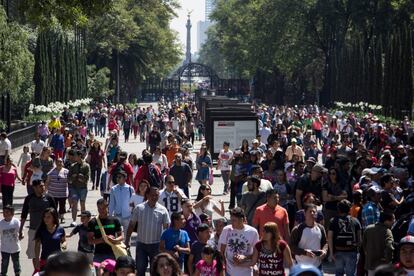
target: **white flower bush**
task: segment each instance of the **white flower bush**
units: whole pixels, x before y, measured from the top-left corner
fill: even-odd
[[[339,108],[350,108],[350,107],[354,108],[359,109],[362,111],[366,110],[364,109],[375,110],[381,110],[384,108],[380,105],[376,105],[367,103],[368,102],[362,102],[361,100],[361,102],[353,104],[351,103],[334,102],[335,106]]]
[[[36,105],[30,104],[29,109],[29,114],[49,114],[49,113],[53,114],[57,114],[62,112],[65,107],[68,108],[76,108],[80,107],[87,106],[92,102],[92,98],[87,98],[83,99],[78,99],[74,101],[70,101],[66,103],[62,103],[57,101],[49,103],[47,106],[43,105]]]

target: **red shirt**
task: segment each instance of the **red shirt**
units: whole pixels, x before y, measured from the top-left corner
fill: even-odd
[[[278,205],[273,209],[269,207],[266,203],[256,208],[256,210],[253,219],[253,225],[258,226],[259,234],[262,238],[263,234],[263,229],[264,225],[268,222],[275,222],[278,226],[281,238],[286,239],[288,235],[285,230],[287,225],[289,225],[288,213],[287,213],[286,209]]]

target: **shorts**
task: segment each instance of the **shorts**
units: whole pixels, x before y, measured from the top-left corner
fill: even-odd
[[[314,130],[315,134],[315,137],[318,139],[322,139],[322,131],[320,130]]]
[[[70,198],[72,201],[76,201],[76,202],[80,200],[81,201],[86,201],[87,194],[88,192],[87,188],[69,188],[69,192]]]
[[[28,232],[28,244],[26,252],[28,259],[34,259],[35,257],[35,239],[34,241],[35,235],[37,230],[35,229],[29,229]]]

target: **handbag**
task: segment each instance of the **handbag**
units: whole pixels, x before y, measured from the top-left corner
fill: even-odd
[[[107,245],[108,244],[111,248],[112,249],[114,256],[115,254],[115,259],[117,259],[122,256],[127,256],[128,254],[128,252],[125,244],[122,242],[118,244],[114,244],[110,242],[106,234],[104,229],[98,216],[97,215],[96,220],[98,225],[103,239]]]

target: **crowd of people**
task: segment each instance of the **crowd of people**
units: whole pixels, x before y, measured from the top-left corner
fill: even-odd
[[[251,141],[244,140],[234,146],[225,140],[216,160],[205,142],[203,122],[194,102],[188,99],[176,104],[161,99],[157,108],[94,103],[88,111],[78,110],[74,113],[67,109],[47,122],[40,122],[33,142],[24,148],[16,165],[11,158],[11,142],[5,133],[0,134],[0,177],[4,219],[0,221],[1,248],[2,256],[1,275],[7,275],[10,257],[16,275],[33,270],[40,275],[89,275],[93,270],[96,275],[145,275],[147,269],[151,275],[238,275],[284,275],[287,268],[291,275],[321,275],[323,268],[334,267],[334,275],[382,275],[389,272],[393,275],[414,275],[414,143],[410,121],[406,118],[399,124],[379,121],[372,113],[358,119],[353,113],[337,112],[332,114],[316,106],[297,107],[253,105],[252,109],[258,116],[258,136]],[[19,220],[14,217],[13,197],[16,179],[28,188]],[[221,198],[229,199],[228,214],[224,201],[210,193],[218,181],[214,179],[213,169],[220,171],[223,182]],[[20,241],[27,238],[26,256],[33,261],[33,268],[21,268],[19,261]],[[86,210],[90,190],[99,190],[102,197],[97,201],[95,210]],[[146,143],[143,152],[128,152],[122,148],[122,138],[125,143]],[[79,234],[78,253],[66,252],[67,240]],[[70,233],[63,226],[67,212],[71,213]],[[199,186],[196,198],[191,196],[190,189],[193,184]],[[29,229],[25,238],[23,229],[29,217]],[[135,246],[136,255],[131,257],[129,247]]]

